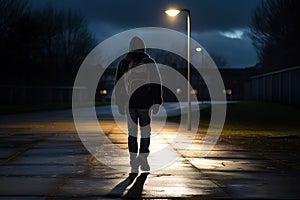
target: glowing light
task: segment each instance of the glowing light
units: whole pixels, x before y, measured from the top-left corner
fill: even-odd
[[[232,89],[224,89],[223,92],[224,94],[228,95],[232,95]]]
[[[180,10],[176,9],[168,9],[170,10],[166,10],[165,13],[170,16],[173,17],[179,14],[180,12]]]
[[[202,48],[201,47],[197,47],[196,50],[197,52],[201,52],[202,50]]]
[[[195,89],[192,89],[191,92],[191,94],[197,94],[199,92]]]
[[[104,90],[100,90],[100,94],[105,95],[107,94],[107,90],[103,89]]]

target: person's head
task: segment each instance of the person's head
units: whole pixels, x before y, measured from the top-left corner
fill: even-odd
[[[143,40],[137,36],[134,36],[131,40],[129,45],[129,49],[130,53],[132,51],[145,51],[145,45]]]

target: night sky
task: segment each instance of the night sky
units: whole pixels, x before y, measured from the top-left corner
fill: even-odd
[[[167,8],[175,7],[191,9],[191,25],[192,37],[202,45],[209,53],[213,53],[223,57],[227,60],[229,68],[240,68],[249,67],[255,65],[257,61],[256,53],[254,48],[248,35],[249,31],[248,27],[251,20],[252,13],[261,0],[187,0],[183,1],[173,0],[171,1],[157,0],[80,0],[30,0],[33,9],[40,9],[50,3],[53,7],[73,10],[82,14],[86,19],[91,30],[99,42],[100,42],[115,34],[132,28],[145,27],[162,27],[184,32],[186,31],[186,17],[183,15],[179,15],[175,18],[171,19],[163,12]]]

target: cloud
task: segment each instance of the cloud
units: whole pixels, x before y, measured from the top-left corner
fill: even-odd
[[[220,32],[221,35],[232,39],[242,39],[244,35],[245,31],[246,30],[232,30],[234,31]]]
[[[228,67],[233,68],[240,68],[249,67],[255,65],[257,61],[257,56],[251,40],[248,36],[248,31],[244,31],[243,37],[239,39],[227,37],[228,36],[221,35],[219,31],[211,31],[207,32],[193,32],[192,37],[200,43],[205,49],[209,53],[215,54],[224,57],[228,63]]]

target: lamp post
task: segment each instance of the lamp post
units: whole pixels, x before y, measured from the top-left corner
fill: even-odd
[[[173,17],[177,15],[181,12],[186,12],[187,14],[187,55],[188,59],[187,64],[187,80],[188,78],[187,85],[187,97],[188,104],[187,123],[187,130],[191,130],[191,100],[190,93],[191,95],[190,80],[190,76],[191,78],[190,71],[190,26],[191,22],[190,17],[190,10],[188,9],[168,9],[170,10],[166,10],[165,13],[170,16]]]

